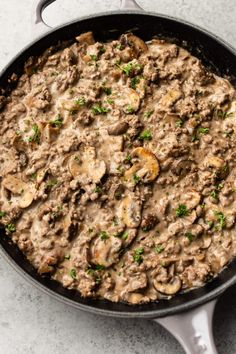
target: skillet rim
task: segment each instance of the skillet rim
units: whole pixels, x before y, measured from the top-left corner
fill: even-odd
[[[229,279],[218,286],[214,289],[192,300],[168,308],[153,310],[145,310],[131,311],[131,309],[138,305],[130,305],[130,310],[124,311],[103,309],[76,301],[60,294],[55,290],[50,289],[48,286],[35,279],[32,275],[20,266],[14,258],[12,258],[0,242],[0,255],[24,278],[32,284],[38,289],[65,304],[67,304],[77,309],[104,316],[120,318],[144,318],[151,319],[158,318],[184,312],[204,304],[218,297],[229,287],[236,283],[236,274],[232,275]],[[37,37],[16,54],[14,56],[10,61],[0,72],[0,82],[3,75],[5,75],[12,65],[17,62],[24,53],[41,40],[64,28],[78,24],[82,21],[108,17],[114,15],[141,15],[147,17],[153,17],[169,20],[177,24],[181,24],[205,35],[213,41],[217,42],[221,47],[225,47],[236,59],[236,49],[226,41],[209,31],[197,25],[178,18],[153,12],[147,12],[140,10],[130,10],[120,11],[114,11],[104,12],[83,17],[69,21],[61,25],[56,27]],[[154,303],[150,303],[145,305],[147,306]]]

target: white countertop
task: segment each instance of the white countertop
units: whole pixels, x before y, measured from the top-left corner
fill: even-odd
[[[93,354],[144,354],[179,354],[183,352],[179,344],[165,330],[155,323],[145,320],[132,320],[105,318],[77,311],[56,301],[35,288],[18,274],[0,256],[0,354]],[[236,47],[236,0],[157,0],[159,1],[141,0],[139,2],[145,9],[175,16],[197,24],[215,33]],[[0,71],[16,53],[31,40],[30,23],[32,0],[0,0],[1,7],[0,16]],[[224,294],[217,305],[214,323],[214,328],[216,343],[220,353],[229,354],[236,354],[236,285]],[[118,9],[119,1],[101,0],[59,0],[45,11],[45,17],[50,24],[55,25],[80,16],[107,10]]]

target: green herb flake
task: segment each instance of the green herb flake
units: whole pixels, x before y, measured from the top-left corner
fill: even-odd
[[[63,257],[67,260],[70,260],[71,259],[71,255],[66,255]]]
[[[146,118],[150,118],[154,112],[154,110],[148,110],[150,111],[146,111],[144,114],[145,119]]]
[[[63,120],[60,114],[58,114],[56,119],[54,121],[50,121],[50,125],[52,125],[54,127],[61,128],[63,125]]]
[[[106,240],[110,237],[109,236],[106,231],[101,231],[100,236],[101,240],[105,241]]]
[[[159,245],[155,247],[155,249],[156,253],[160,254],[161,253],[164,251],[164,246],[163,245]]]
[[[84,106],[85,106],[86,102],[86,99],[83,97],[79,97],[81,98],[76,99],[75,103],[77,104],[75,105]]]
[[[77,273],[75,268],[72,268],[69,273],[69,275],[70,275],[72,279],[77,279]]]
[[[218,195],[219,192],[216,190],[215,190],[211,192],[210,196],[215,199],[218,200],[219,196]]]
[[[104,46],[100,48],[99,49],[99,53],[100,55],[106,52],[106,50]]]
[[[30,137],[28,139],[29,142],[34,142],[38,144],[40,144],[41,134],[41,132],[37,124],[34,124],[32,128],[33,132],[33,135]]]
[[[133,63],[128,63],[127,65],[122,67],[122,71],[128,76],[130,75],[133,69],[132,64]]]
[[[177,120],[175,125],[177,126],[175,127],[182,127],[184,123],[184,121],[180,119],[178,120]]]
[[[129,154],[126,155],[128,156],[126,156],[124,161],[127,162],[131,162],[132,158],[133,157]]]
[[[55,178],[53,178],[47,182],[46,186],[49,187],[53,187],[57,185],[58,184],[58,180]]]
[[[194,236],[191,232],[187,232],[186,234],[185,232],[185,236],[188,238],[189,242],[192,242],[194,238]]]
[[[141,247],[135,250],[133,258],[135,262],[139,265],[143,262],[143,259],[142,254],[144,253],[144,249],[145,248]]]
[[[130,114],[134,113],[134,108],[130,105],[128,105],[126,109],[126,113]]]
[[[4,217],[8,214],[6,212],[2,211],[0,211],[0,218]]]
[[[111,95],[112,93],[112,91],[111,87],[109,87],[103,86],[103,90],[107,95]]]
[[[179,217],[183,217],[188,215],[189,213],[188,209],[187,209],[186,205],[182,204],[180,204],[176,210],[176,216]]]
[[[224,212],[216,211],[215,210],[214,214],[216,217],[219,224],[219,226],[218,224],[220,230],[221,230],[225,227],[226,223],[226,218],[224,214],[222,213]]]
[[[103,192],[102,188],[100,186],[96,186],[95,190],[94,191],[95,193],[102,194]]]
[[[140,78],[139,77],[135,77],[131,79],[131,87],[134,89],[136,89],[137,84],[141,83],[140,82]]]
[[[141,179],[138,175],[134,174],[133,176],[133,180],[135,185],[139,183]]]
[[[100,105],[96,105],[98,106],[94,106],[92,107],[92,111],[95,115],[99,115],[99,114],[103,115],[109,112],[111,110],[108,108],[104,107]]]
[[[90,57],[93,61],[97,61],[98,59],[97,55],[91,54]]]
[[[233,112],[228,112],[224,111],[221,109],[216,109],[214,113],[215,113],[217,117],[224,120],[225,119],[233,115]]]
[[[199,134],[201,134],[205,135],[209,133],[209,128],[200,127],[198,130]]]
[[[12,233],[16,231],[16,228],[14,224],[12,223],[8,223],[10,224],[6,225],[6,231],[10,233]]]
[[[151,130],[146,130],[144,131],[140,134],[138,139],[143,141],[146,140],[152,140],[152,135],[150,131]]]
[[[124,46],[120,43],[118,44],[117,44],[116,48],[119,50],[123,50],[124,48]]]

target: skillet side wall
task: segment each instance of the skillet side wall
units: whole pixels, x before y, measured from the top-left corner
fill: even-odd
[[[236,86],[236,53],[232,48],[215,37],[196,27],[171,18],[153,14],[129,13],[124,14],[119,12],[94,16],[71,23],[54,30],[25,49],[16,57],[2,73],[0,77],[0,88],[8,86],[8,80],[12,73],[21,74],[23,69],[24,62],[31,56],[38,56],[47,48],[58,43],[58,41],[69,40],[80,33],[90,30],[94,32],[96,40],[103,41],[108,41],[119,37],[122,33],[130,30],[145,40],[149,40],[154,36],[171,39],[176,43],[185,47],[194,55],[203,61],[204,65],[217,74],[223,76],[229,76],[232,83]],[[82,299],[79,293],[64,288],[58,283],[46,277],[41,278],[16,246],[10,242],[4,231],[0,229],[0,249],[16,270],[32,281],[35,285],[58,299],[75,307],[88,311],[110,316],[123,317],[137,317],[156,318],[184,311],[208,301],[221,293],[236,281],[236,259],[217,278],[203,287],[184,294],[180,294],[169,301],[163,301],[141,305],[128,305],[121,303],[113,303],[101,300]]]

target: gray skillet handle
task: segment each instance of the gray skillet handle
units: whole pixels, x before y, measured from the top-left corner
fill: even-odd
[[[52,28],[46,24],[43,20],[42,15],[42,13],[45,8],[57,0],[33,0],[32,12],[31,17],[31,33],[34,38],[44,34],[45,33],[51,30]],[[135,0],[120,0],[120,9],[123,10],[141,10],[143,9],[139,6]]]
[[[214,343],[212,327],[212,321],[215,307],[216,303],[216,300],[215,300],[196,308],[183,313],[153,320],[161,324],[165,328],[177,339],[184,349],[187,354],[217,354],[217,350]]]

